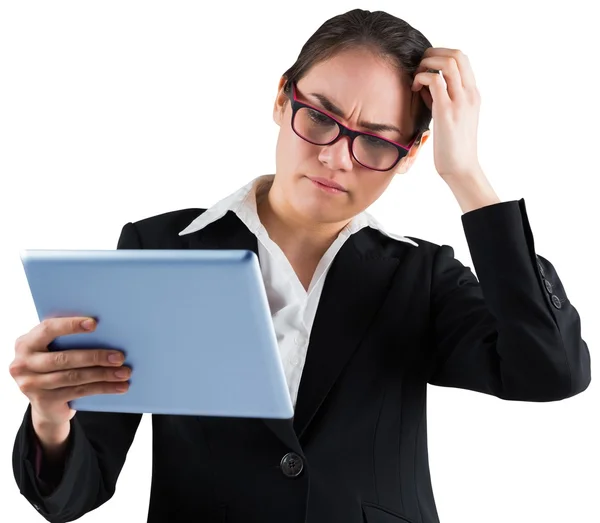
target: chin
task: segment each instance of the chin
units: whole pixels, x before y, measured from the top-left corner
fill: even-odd
[[[307,198],[295,199],[294,205],[296,212],[302,216],[308,221],[318,223],[338,223],[351,219],[352,215],[351,211],[346,205],[334,204],[328,204],[325,202]],[[309,179],[308,183],[312,183]]]

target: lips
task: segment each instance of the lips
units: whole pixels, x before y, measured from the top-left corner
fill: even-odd
[[[346,192],[346,190],[344,187],[337,183],[332,180],[324,178],[316,177],[311,177],[310,179],[323,185],[337,189]]]

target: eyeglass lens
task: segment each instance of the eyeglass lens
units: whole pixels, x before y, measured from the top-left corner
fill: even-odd
[[[303,106],[296,112],[293,124],[295,132],[308,141],[317,145],[326,145],[338,136],[340,129],[336,121],[321,112]],[[393,145],[377,137],[368,135],[360,135],[354,139],[352,147],[353,154],[358,162],[369,168],[381,170],[389,170],[396,162],[399,155],[398,149]]]

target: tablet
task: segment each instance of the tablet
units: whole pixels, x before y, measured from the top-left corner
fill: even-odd
[[[70,405],[74,410],[115,412],[267,418],[292,418],[293,410],[257,256],[252,250],[22,250],[20,255],[39,320],[51,317],[88,316],[97,318],[96,331],[57,337],[49,350],[66,350],[78,348],[102,348],[122,350],[132,371],[129,390],[123,394],[100,394],[73,400]]]

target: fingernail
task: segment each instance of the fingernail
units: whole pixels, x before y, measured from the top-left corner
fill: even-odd
[[[124,378],[128,377],[129,373],[127,369],[121,368],[114,373],[117,378]]]
[[[81,325],[82,327],[87,330],[91,330],[94,326],[95,323],[93,319],[87,319],[83,321],[82,320]]]
[[[126,383],[118,383],[116,386],[116,390],[119,392],[123,392],[127,391],[128,387],[128,384]]]
[[[108,358],[109,362],[114,363],[120,363],[124,361],[124,357],[123,357],[122,353],[116,352],[109,354]]]

